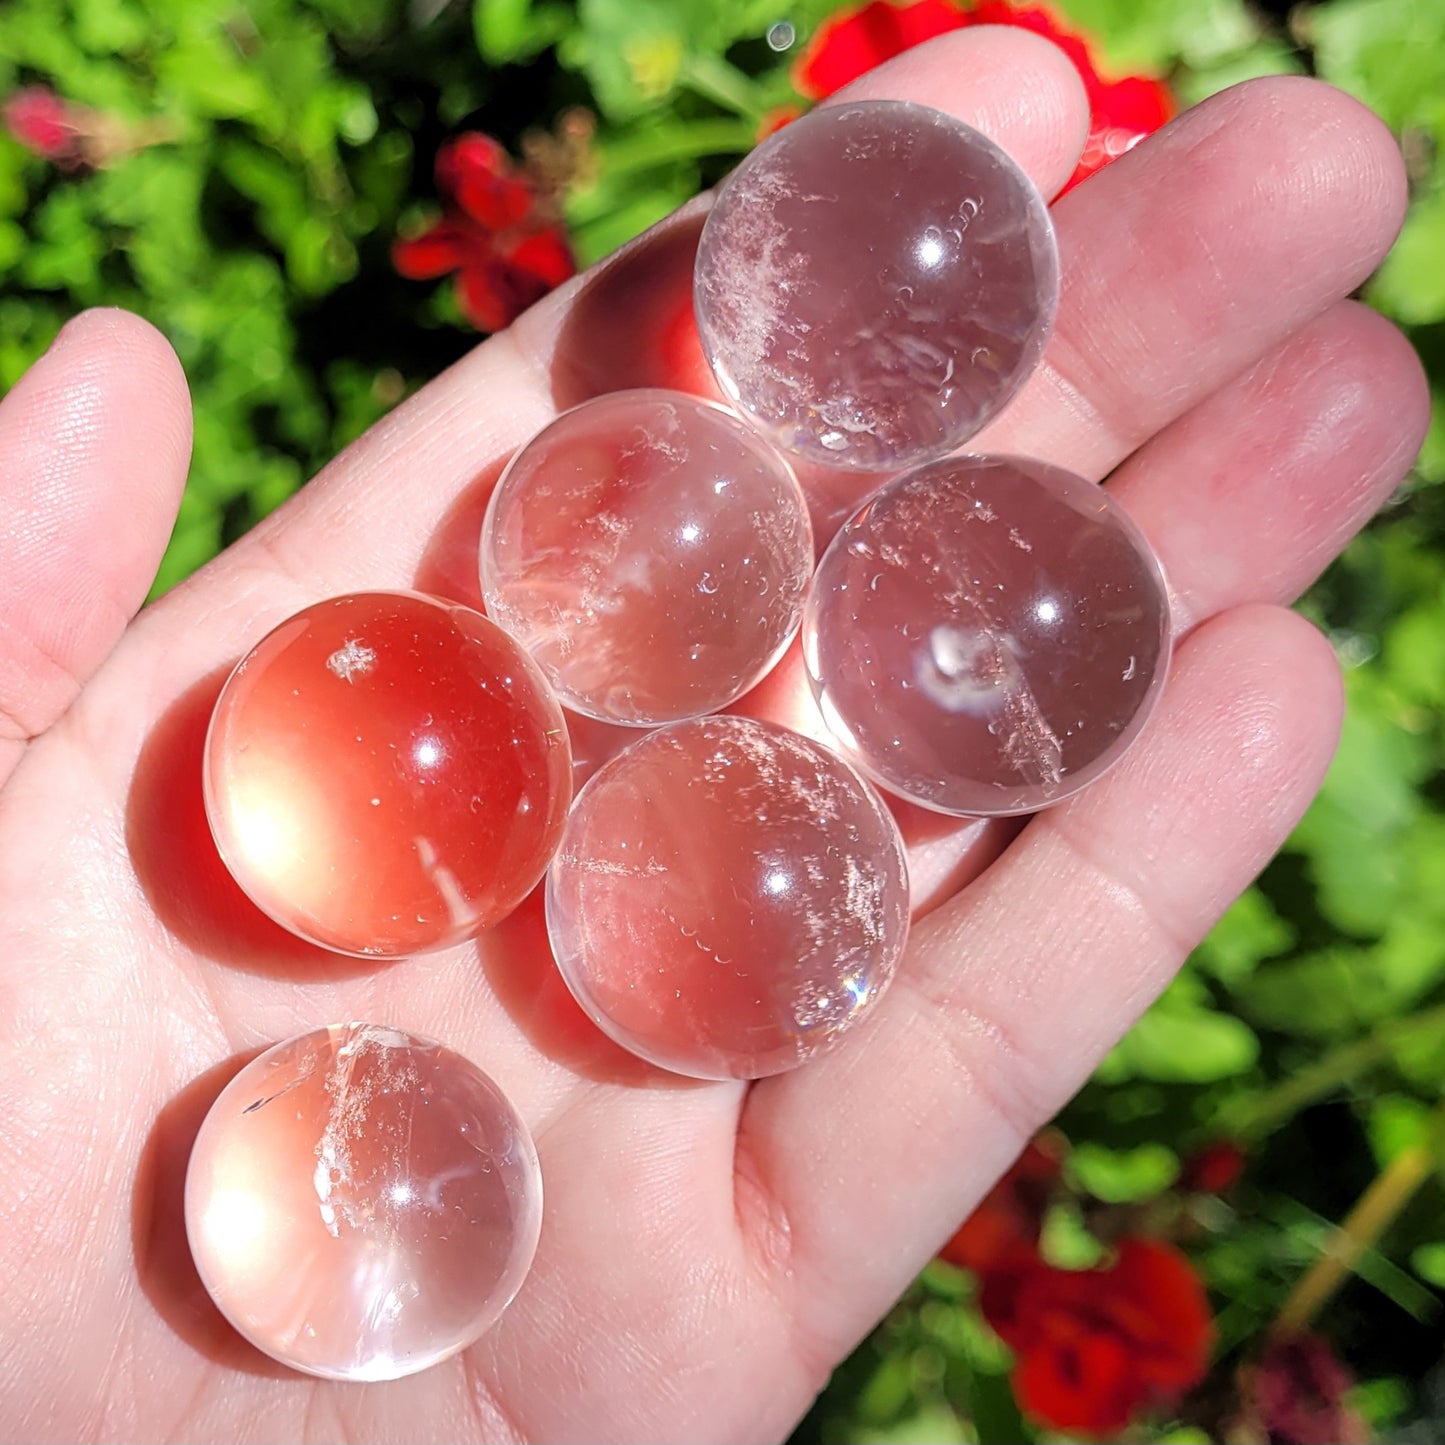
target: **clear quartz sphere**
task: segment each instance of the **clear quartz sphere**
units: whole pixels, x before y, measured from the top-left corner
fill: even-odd
[[[826,723],[848,757],[883,787],[936,811],[966,815],[1015,815],[1059,802],[1102,775],[1140,731],[1161,689],[1170,647],[1168,594],[1160,567],[1142,534],[1105,490],[1061,468],[1029,459],[996,456],[947,458],[901,476],[876,493],[838,533],[819,565],[805,614],[803,649],[806,670]]]
[[[579,793],[547,880],[547,923],[558,967],[577,1001],[604,1032],[636,1054],[674,1072],[705,1078],[755,1078],[793,1068],[825,1049],[874,1008],[893,976],[906,940],[909,902],[906,866],[897,826],[873,789],[834,753],[782,727],[732,715],[684,722],[645,736],[605,765]]]
[[[347,1022],[278,1043],[244,1067],[223,1090],[204,1120],[192,1150],[185,1186],[186,1233],[201,1280],[220,1310],[238,1331],[265,1353],[298,1371],[339,1380],[376,1381],[416,1373],[463,1350],[495,1322],[522,1285],[538,1243],[542,1213],[541,1172],[529,1132],[505,1096],[479,1068],[448,1048],[386,1026]]]
[[[589,717],[645,727],[725,708],[763,677],[796,633],[814,558],[812,533],[803,493],[786,462],[750,429],[720,407],[681,393],[649,389],[606,394],[564,413],[516,454],[493,492],[483,527],[480,579],[489,615],[527,648],[567,705]]]
[[[993,142],[945,113],[907,102],[871,101],[825,106],[784,127],[752,152],[719,189],[700,239],[693,298],[702,345],[725,394],[781,448],[834,467],[897,471],[959,448],[1008,402],[1041,357],[1058,301],[1058,258],[1048,210],[1027,176]]]
[[[514,909],[540,880],[561,833],[572,789],[570,748],[561,708],[526,653],[494,623],[473,610],[420,593],[357,593],[314,604],[279,625],[241,660],[218,697],[205,748],[204,789],[208,818],[221,855],[240,886],[265,913],[301,937],[331,950],[361,956],[392,957],[449,946],[470,938]]]

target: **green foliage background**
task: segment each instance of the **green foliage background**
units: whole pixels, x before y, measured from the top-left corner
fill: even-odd
[[[34,82],[127,124],[159,124],[167,138],[94,173],[63,175],[0,134],[0,386],[9,386],[81,307],[122,304],[153,320],[172,339],[189,375],[196,403],[195,468],[158,587],[173,584],[253,523],[395,402],[473,343],[446,291],[401,282],[387,262],[390,239],[427,207],[434,149],[454,129],[479,127],[512,144],[575,104],[599,116],[597,175],[569,198],[568,220],[584,262],[607,252],[716,178],[749,146],[767,109],[791,100],[786,52],[835,7],[831,0],[146,0],[10,0],[0,11],[0,95]],[[1218,1301],[1224,1367],[1249,1348],[1356,1197],[1407,1148],[1442,1153],[1438,1109],[1445,1073],[1445,170],[1445,0],[1340,0],[1256,9],[1235,0],[1059,0],[1112,69],[1166,73],[1185,102],[1262,72],[1313,71],[1369,103],[1401,137],[1415,192],[1406,230],[1365,297],[1409,330],[1435,385],[1435,425],[1409,484],[1302,605],[1336,643],[1351,703],[1341,753],[1321,796],[1289,844],[1065,1113],[1075,1185],[1100,1204],[1122,1208],[1167,1192],[1190,1145],[1221,1134],[1245,1139],[1254,1153],[1243,1190],[1193,1222],[1194,1251]],[[977,1319],[964,1275],[935,1265],[829,1387],[797,1438],[834,1441],[1034,1439],[1006,1388],[1007,1355]],[[1437,1177],[1400,1212],[1320,1321],[1362,1380],[1355,1403],[1388,1438],[1445,1436],[1440,1338],[1445,1232]],[[1049,1220],[1048,1248],[1060,1261],[1086,1262],[1093,1246],[1077,1210]],[[1150,1438],[1205,1440],[1197,1423],[1174,1423]]]

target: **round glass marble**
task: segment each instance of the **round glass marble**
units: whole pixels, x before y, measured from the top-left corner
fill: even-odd
[[[574,408],[546,427],[513,458],[492,496],[482,532],[481,581],[489,615],[528,648],[566,704],[590,717],[627,725],[649,726],[715,711],[734,701],[764,676],[796,632],[815,555],[805,499],[786,462],[735,417],[718,407],[678,392],[636,390],[608,394]]]
[[[820,562],[804,619],[804,663],[826,723],[848,757],[881,785],[930,809],[965,815],[1015,814],[1057,803],[1103,774],[1139,732],[1159,693],[1169,652],[1169,604],[1163,575],[1149,545],[1121,507],[1101,488],[1059,467],[1015,457],[959,457],[934,463],[897,478],[866,503],[840,531]]]
[[[244,891],[278,923],[323,948],[353,955],[391,957],[448,946],[473,936],[510,912],[539,881],[558,842],[571,794],[570,747],[560,707],[527,654],[495,624],[471,609],[416,593],[362,593],[316,603],[279,625],[241,660],[218,697],[205,748],[204,787],[208,816],[221,855]]]
[[[539,1239],[542,1204],[540,1168],[528,1130],[497,1086],[474,1064],[439,1044],[381,1025],[350,1023],[314,1031],[274,1046],[242,1069],[216,1099],[195,1140],[185,1184],[185,1216],[191,1251],[205,1287],[229,1322],[259,1349],[296,1370],[333,1379],[371,1381],[395,1378],[427,1368],[465,1348],[494,1323],[522,1285]]]
[[[1057,306],[1058,258],[1048,210],[1027,176],[990,140],[948,115],[914,103],[871,101],[823,107],[789,124],[758,147],[721,186],[702,233],[693,295],[702,344],[722,388],[746,416],[784,449],[836,467],[897,471],[961,447],[1008,401],[1040,359]]]
[[[906,939],[909,899],[903,848],[893,819],[870,786],[836,755],[793,732],[745,718],[724,715],[681,723],[648,735],[608,762],[579,793],[547,882],[547,923],[558,967],[578,1002],[603,1031],[631,1051],[673,1072],[708,1078],[751,1078],[782,1072],[820,1053],[874,1008],[893,976]]]

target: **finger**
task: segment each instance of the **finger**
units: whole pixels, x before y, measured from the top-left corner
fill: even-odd
[[[1057,323],[1042,366],[1002,417],[978,439],[978,450],[1023,452],[1101,478],[1138,445],[1361,283],[1379,263],[1399,230],[1407,197],[1403,165],[1395,141],[1381,121],[1352,98],[1320,82],[1296,77],[1271,77],[1235,87],[1204,102],[1060,199],[1053,211],[1060,244],[1062,285]]]
[[[1398,231],[1406,196],[1399,151],[1384,124],[1351,98],[1319,82],[1277,77],[1236,87],[1203,103],[1060,199],[1053,212],[1060,243],[1062,286],[1057,323],[1041,367],[1008,410],[970,446],[979,451],[1015,452],[1047,460],[1096,479],[1248,369],[1352,291],[1380,261]],[[1317,546],[1322,533],[1346,534],[1357,518],[1359,489],[1343,467],[1329,466],[1312,478],[1298,471],[1289,485],[1310,499],[1318,523],[1300,529],[1276,477],[1267,477],[1272,506],[1263,516],[1235,508],[1214,518],[1216,546],[1196,559],[1170,549],[1183,535],[1152,537],[1170,574],[1239,568],[1246,599],[1279,600],[1268,580],[1311,575],[1326,559]],[[902,819],[910,844],[915,908],[925,912],[985,866],[1015,825],[941,824],[905,809]],[[768,714],[816,737],[827,734],[804,688],[796,652],[758,701]],[[1398,475],[1397,461],[1419,415],[1416,383],[1401,413],[1393,397],[1365,431],[1365,444],[1398,423],[1400,441],[1388,439],[1369,479]],[[1176,486],[1156,503],[1155,516],[1182,502],[1181,516],[1198,523],[1205,509]],[[1253,460],[1230,440],[1215,458],[1231,476],[1243,475]],[[1215,421],[1247,403],[1247,387],[1211,410]],[[1283,436],[1294,439],[1287,416],[1274,416]],[[1175,448],[1161,439],[1153,468]],[[1249,570],[1267,554],[1274,562],[1261,574]],[[1195,597],[1195,616],[1208,615],[1204,597]],[[1236,557],[1234,537],[1250,539]]]
[[[1168,581],[1178,635],[1221,610],[1247,602],[1292,602],[1398,485],[1416,454],[1430,418],[1429,390],[1419,359],[1401,334],[1379,315],[1354,302],[1339,302],[1145,444],[1112,475],[1108,489],[1123,502],[1159,555]],[[1017,823],[952,820],[906,808],[899,815],[909,839],[914,912],[924,914],[985,868],[1017,830]],[[750,708],[827,741],[826,729],[805,688],[799,658],[792,654]]]
[[[1422,365],[1403,334],[1381,316],[1356,302],[1338,303],[1144,446],[1113,475],[1108,487],[1143,529],[1166,567],[1176,628],[1183,631],[1222,609],[1248,601],[1294,601],[1395,490],[1415,459],[1430,421],[1430,393]]]
[[[972,886],[918,925],[903,969],[875,1018],[844,1047],[804,1070],[760,1083],[747,1097],[738,1138],[738,1168],[757,1203],[749,1223],[776,1258],[780,1238],[789,1241],[784,1267],[805,1326],[841,1349],[882,1311],[1034,1130],[1058,1110],[1287,835],[1320,783],[1336,741],[1341,704],[1337,666],[1325,640],[1295,615],[1272,607],[1231,610],[1201,627],[1183,647],[1154,725],[1131,755],[1094,789],[1035,819],[1009,851]]]
[[[47,729],[69,706],[81,685],[108,655],[148,591],[175,518],[189,460],[191,420],[186,382],[172,350],[155,329],[123,311],[87,311],[63,329],[52,346],[0,403],[0,504],[6,523],[0,535],[0,781],[9,774],[28,740]]]

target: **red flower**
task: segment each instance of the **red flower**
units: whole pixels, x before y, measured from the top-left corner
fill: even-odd
[[[1202,1193],[1223,1194],[1232,1189],[1242,1175],[1247,1156],[1243,1148],[1233,1141],[1221,1140],[1202,1147],[1185,1158],[1180,1173],[1179,1185],[1182,1189]]]
[[[35,86],[17,91],[7,98],[0,113],[9,132],[26,149],[46,160],[57,163],[73,163],[79,159],[84,127],[78,114],[60,97],[47,87]]]
[[[940,1258],[981,1275],[1014,1268],[1020,1261],[1030,1264],[1035,1258],[1044,1216],[1062,1168],[1063,1141],[1056,1134],[1044,1134],[1029,1143],[1014,1164],[940,1252]]]
[[[1169,1245],[1136,1237],[1120,1240],[1115,1261],[1110,1267],[1080,1271],[1063,1271],[1037,1260],[1027,1267],[986,1276],[980,1302],[987,1321],[1018,1356],[1012,1381],[1019,1404],[1027,1413],[1056,1428],[1100,1436],[1116,1435],[1140,1412],[1170,1405],[1205,1375],[1213,1338],[1213,1325],[1203,1285],[1183,1255]]]
[[[798,58],[793,70],[793,83],[800,93],[816,101],[832,94],[877,65],[911,47],[949,31],[977,24],[1011,25],[1029,29],[1050,39],[1070,57],[1083,79],[1091,107],[1091,127],[1078,168],[1064,189],[1070,188],[1162,126],[1175,113],[1169,90],[1158,80],[1136,76],[1108,82],[1100,75],[1084,39],[1062,26],[1041,6],[1016,7],[1005,0],[980,0],[968,9],[951,0],[915,0],[899,5],[886,0],[873,0],[862,8],[841,12],[824,23]]]
[[[566,233],[543,193],[526,173],[515,167],[500,144],[480,133],[466,133],[443,145],[436,159],[436,181],[447,207],[441,219],[419,236],[394,242],[393,262],[401,276],[421,281],[457,272],[457,299],[464,313],[480,330],[499,332],[528,307],[575,272],[575,262]]]

